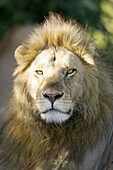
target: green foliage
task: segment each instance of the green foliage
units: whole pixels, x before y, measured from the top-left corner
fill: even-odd
[[[98,41],[94,43],[101,43],[102,46],[106,47],[112,45],[113,45],[113,11],[112,13],[113,5],[113,0],[107,0],[109,1],[101,0],[20,0],[0,0],[0,38],[3,36],[4,32],[8,29],[13,25],[17,24],[34,23],[38,22],[39,23],[43,21],[45,16],[47,16],[50,10],[51,11],[56,12],[61,14],[62,16],[74,18],[85,27],[87,24],[88,26],[89,36]]]

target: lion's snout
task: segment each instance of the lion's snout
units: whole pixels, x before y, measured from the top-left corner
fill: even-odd
[[[52,94],[47,95],[49,94],[47,94],[43,97],[46,99],[37,100],[36,106],[37,105],[39,112],[40,110],[40,115],[42,119],[46,120],[46,122],[53,122],[60,123],[65,121],[72,115],[73,109],[73,105],[72,100],[65,100],[63,99],[62,101],[63,93],[62,94],[54,93]],[[50,98],[55,98],[53,99],[52,99]],[[56,98],[58,99],[54,99]],[[54,102],[52,101],[54,100]]]

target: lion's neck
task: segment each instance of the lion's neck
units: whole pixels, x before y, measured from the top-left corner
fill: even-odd
[[[90,124],[91,125],[85,124],[79,127],[82,127],[80,128],[77,127],[77,123],[75,124],[69,124],[67,123],[63,125],[49,124],[47,124],[41,121],[39,124],[37,122],[36,126],[31,125],[27,127],[30,129],[32,141],[32,145],[34,148],[34,153],[32,152],[33,155],[36,156],[37,164],[39,164],[38,161],[42,163],[42,167],[45,167],[47,169],[52,169],[52,167],[55,167],[55,160],[57,160],[57,164],[62,164],[62,162],[70,162],[78,167],[84,159],[85,155],[89,155],[92,153],[90,153],[93,148],[100,150],[100,154],[102,154],[104,147],[101,149],[99,142],[104,140],[107,136],[106,133],[103,133],[101,128],[98,127],[98,130],[95,128],[97,120],[96,120]],[[47,168],[47,164],[51,166]],[[107,124],[106,127],[104,128],[107,128]],[[46,161],[42,161],[45,160],[46,158]],[[66,163],[65,165],[62,166],[66,166]],[[100,136],[100,138],[97,137]],[[89,157],[90,160],[90,155]]]
[[[76,121],[76,123],[72,123],[75,121],[70,120],[70,122],[65,123],[61,125],[51,124],[47,124],[44,122],[40,120],[34,121],[32,119],[26,120],[26,116],[25,115],[23,120],[23,116],[19,116],[14,113],[15,114],[13,114],[6,118],[7,124],[7,128],[5,127],[6,123],[4,121],[3,126],[7,135],[7,139],[4,139],[4,144],[5,142],[7,146],[7,140],[9,143],[8,148],[5,148],[7,153],[9,153],[9,157],[8,155],[6,156],[10,158],[10,153],[17,160],[16,164],[20,159],[20,162],[25,162],[26,164],[26,169],[28,169],[28,165],[29,167],[31,160],[34,167],[37,163],[41,165],[41,161],[43,166],[47,164],[48,161],[50,166],[52,161],[54,165],[54,160],[58,159],[59,160],[60,158],[73,161],[77,164],[79,164],[79,159],[80,161],[84,157],[85,153],[88,148],[93,148],[95,144],[99,142],[98,136],[102,137],[106,135],[106,130],[103,129],[103,126],[99,126],[101,120],[97,119],[89,124],[88,124],[84,122],[83,124],[83,120]],[[15,153],[20,153],[20,149],[21,150],[21,154],[17,154]],[[15,126],[14,121],[15,123],[16,121],[16,129]],[[106,129],[105,125],[104,123],[104,128]],[[12,148],[16,148],[13,150],[12,152]],[[49,170],[52,167],[48,167]]]

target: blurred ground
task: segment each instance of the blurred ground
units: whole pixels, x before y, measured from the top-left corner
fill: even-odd
[[[31,31],[33,27],[32,25],[26,25],[24,26],[16,26],[9,30],[4,37],[0,45],[0,114],[3,114],[5,111],[8,100],[11,92],[12,86],[12,79],[13,81],[12,75],[14,70],[16,66],[16,63],[14,57],[14,53],[16,48],[25,40],[27,36]]]

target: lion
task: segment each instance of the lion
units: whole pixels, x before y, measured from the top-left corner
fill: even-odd
[[[14,78],[14,85],[12,91],[12,95],[9,104],[7,112],[2,121],[0,132],[0,157],[1,169],[8,170],[104,170],[112,167],[113,155],[113,89],[111,75],[106,67],[106,65],[103,61],[102,56],[91,42],[87,40],[85,31],[77,22],[70,19],[65,20],[59,15],[51,13],[44,23],[35,27],[34,31],[24,43],[16,49],[15,56],[18,66],[13,74]]]

